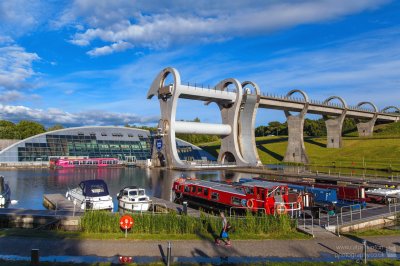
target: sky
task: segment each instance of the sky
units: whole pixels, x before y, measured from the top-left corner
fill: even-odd
[[[66,127],[92,125],[156,125],[161,115],[157,99],[147,100],[146,95],[152,82],[160,71],[166,67],[174,67],[179,71],[182,81],[213,86],[223,79],[235,78],[241,81],[249,80],[258,84],[264,94],[286,95],[291,89],[302,89],[311,99],[322,101],[333,95],[342,96],[349,105],[371,100],[380,109],[391,105],[400,106],[400,1],[378,0],[234,0],[168,0],[141,1],[129,0],[82,0],[50,1],[0,0],[0,119],[13,121],[32,120],[48,126],[60,124]],[[201,102],[179,99],[177,119],[192,120],[197,117],[203,122],[216,123],[221,121],[216,103],[206,106]],[[283,111],[258,110],[257,125],[262,125],[274,120],[285,121]]]

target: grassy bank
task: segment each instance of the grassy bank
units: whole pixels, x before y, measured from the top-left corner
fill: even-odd
[[[217,217],[202,214],[200,218],[178,215],[174,213],[163,214],[165,215],[137,214],[133,214],[134,221],[134,225],[129,234],[136,239],[143,237],[147,239],[173,239],[212,239],[219,234],[221,226],[221,220]],[[302,234],[297,232],[295,221],[291,220],[288,216],[265,216],[256,216],[249,214],[244,217],[228,218],[234,229],[230,234],[236,239],[265,239],[308,238]],[[121,230],[119,224],[120,215],[103,212],[86,212],[81,221],[82,233],[88,235],[99,235],[111,237],[121,236]]]
[[[311,162],[311,166],[316,170],[329,167],[333,169],[338,168],[357,169],[365,170],[366,174],[371,173],[375,170],[381,170],[395,173],[400,171],[400,138],[388,137],[377,137],[370,138],[351,138],[347,137],[343,138],[343,148],[339,149],[326,149],[326,138],[315,138],[305,137],[305,148]],[[271,136],[269,137],[262,137],[256,138],[256,143],[259,156],[263,164],[270,164],[281,163],[285,155],[287,144],[287,136],[278,137]],[[214,143],[203,144],[201,147],[215,156],[217,156],[221,142],[212,142]]]

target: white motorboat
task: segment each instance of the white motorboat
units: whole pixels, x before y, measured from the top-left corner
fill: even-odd
[[[113,210],[113,203],[112,198],[109,194],[108,190],[107,185],[103,180],[98,179],[94,180],[87,180],[80,183],[78,187],[68,190],[66,194],[66,198],[71,201],[75,202],[79,205],[82,210]]]
[[[2,176],[0,176],[0,206],[2,207],[7,205],[10,201],[11,195],[11,191],[9,186],[6,182],[5,184],[4,177]]]
[[[137,186],[128,186],[121,190],[117,195],[118,203],[119,208],[123,210],[137,212],[141,212],[148,211],[150,207],[151,203],[151,201],[149,197],[145,194],[145,189],[136,187]]]

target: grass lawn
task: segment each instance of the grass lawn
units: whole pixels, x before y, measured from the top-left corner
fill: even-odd
[[[377,236],[394,236],[399,235],[400,237],[400,230],[398,229],[391,229],[383,228],[381,229],[372,229],[363,231],[353,232],[350,234],[345,234],[347,235],[360,237]]]
[[[317,138],[305,137],[305,146],[308,157],[309,156],[312,166],[319,167],[351,168],[350,169],[385,170],[400,171],[400,138],[388,137],[377,137],[369,138],[347,137],[343,138],[343,148],[339,149],[326,149],[326,138]],[[286,151],[287,143],[287,136],[278,137],[277,136],[261,137],[255,138],[259,156],[263,164],[271,164],[280,163],[283,159]],[[201,147],[215,156],[217,156],[221,142],[213,142],[201,145]]]

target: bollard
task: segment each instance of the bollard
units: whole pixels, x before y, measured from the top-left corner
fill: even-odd
[[[31,261],[30,265],[34,266],[39,265],[39,249],[31,249]]]
[[[363,258],[364,264],[367,264],[367,241],[365,240],[363,240]]]
[[[339,238],[340,236],[340,232],[339,217],[337,216],[336,215],[337,219],[337,234]]]
[[[171,260],[171,244],[172,243],[168,242],[167,253],[167,260],[166,258],[167,262],[167,266],[170,266]]]
[[[185,201],[182,203],[183,207],[183,214],[187,215],[187,205],[188,205],[187,201]]]

